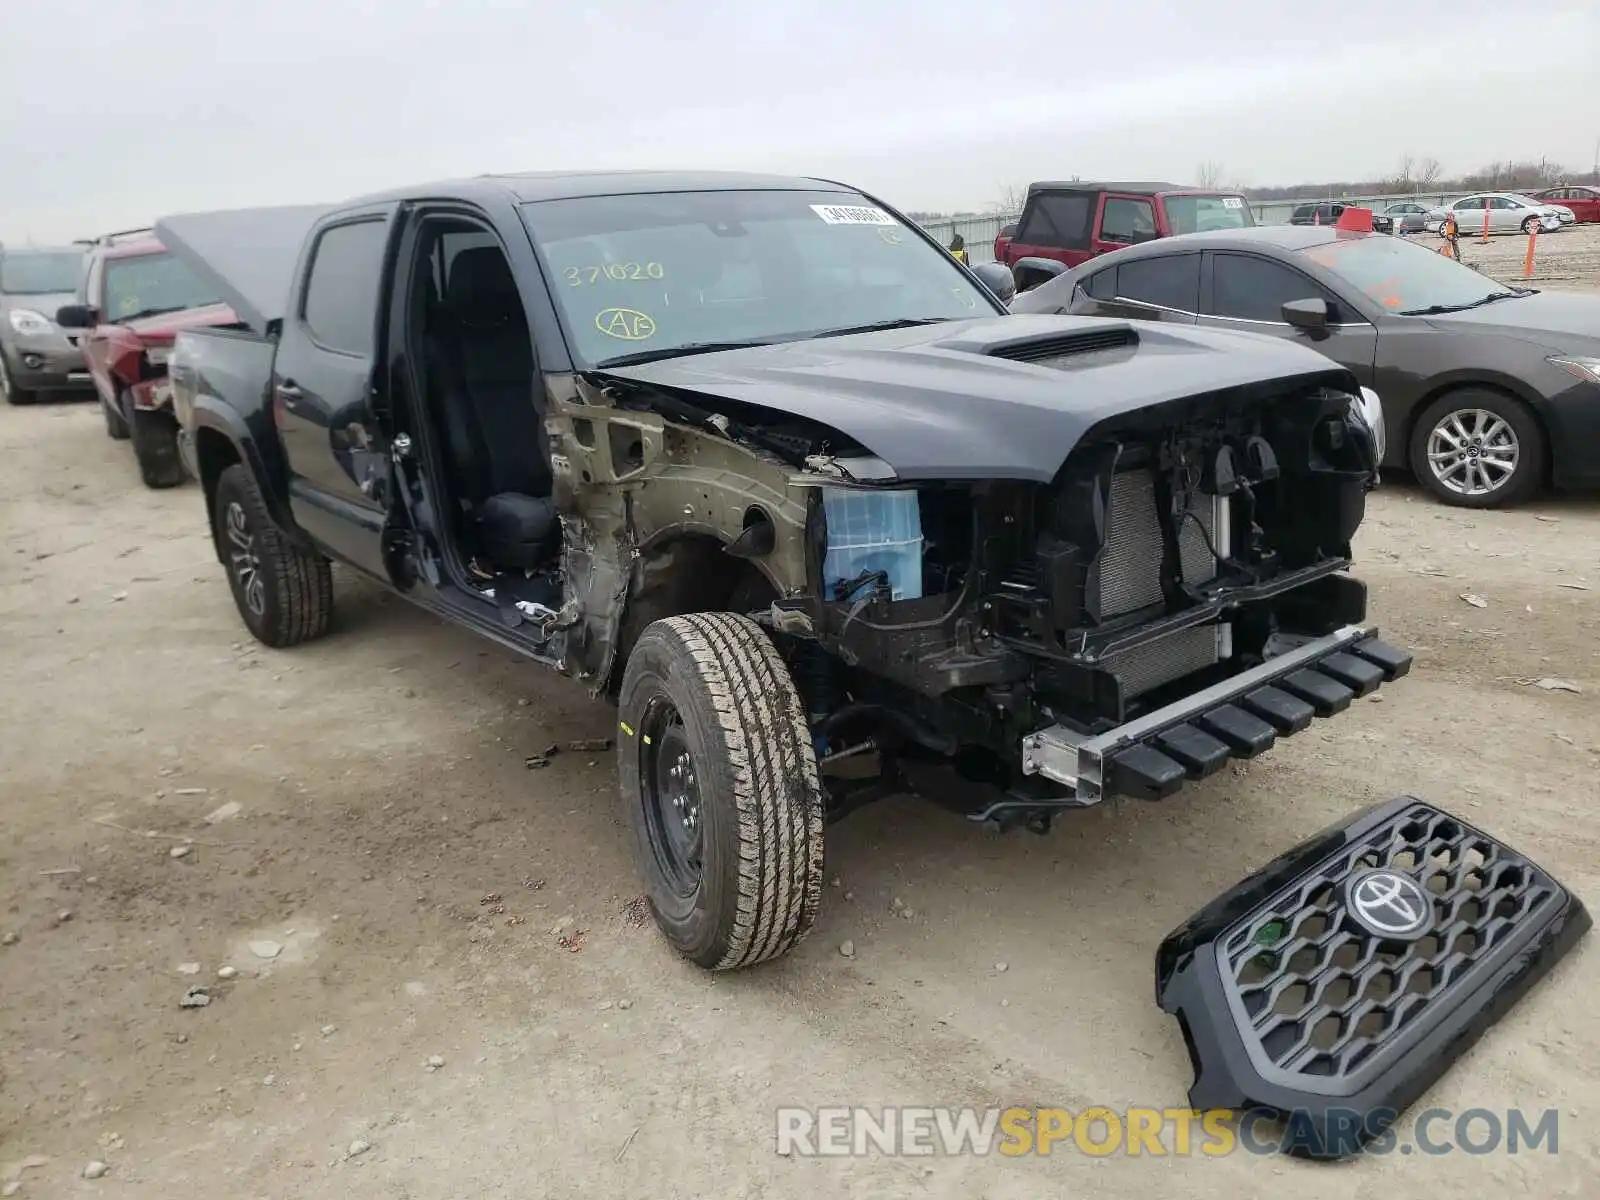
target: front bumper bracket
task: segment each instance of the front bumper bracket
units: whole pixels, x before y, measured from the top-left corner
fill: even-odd
[[[1328,717],[1347,709],[1352,701],[1408,673],[1413,656],[1379,639],[1375,628],[1353,625],[1293,647],[1241,673],[1101,734],[1087,735],[1060,724],[1030,733],[1022,743],[1022,770],[1071,789],[1061,804],[1072,807],[1090,806],[1118,793],[1156,801],[1172,795],[1188,780],[1206,777],[1234,758],[1251,758],[1273,745],[1278,738],[1302,731],[1317,717]]]

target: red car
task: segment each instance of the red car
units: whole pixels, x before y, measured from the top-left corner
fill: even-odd
[[[237,324],[236,315],[146,228],[101,236],[89,252],[78,303],[60,308],[55,317],[61,328],[86,330],[80,342],[87,368],[103,407],[108,435],[116,439],[131,438],[141,477],[149,488],[178,486],[186,477],[177,446],[178,425],[173,412],[165,365],[179,330]]]
[[[1252,226],[1255,218],[1245,198],[1233,192],[1188,188],[1162,183],[1108,183],[1071,181],[1030,183],[1025,208],[1016,226],[1003,229],[994,246],[995,259],[1013,268],[1019,292],[1050,278],[1059,268],[1052,270],[1048,261],[1036,268],[1025,260],[1049,260],[1073,267],[1107,251],[1168,236]]]
[[[1563,205],[1572,211],[1577,223],[1591,223],[1600,222],[1600,187],[1584,185],[1568,185],[1549,189],[1536,193],[1534,198],[1543,202]]]

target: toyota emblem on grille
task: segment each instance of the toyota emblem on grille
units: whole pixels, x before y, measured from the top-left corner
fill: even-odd
[[[1368,931],[1380,937],[1413,938],[1431,926],[1432,908],[1428,895],[1417,881],[1408,875],[1388,869],[1375,869],[1357,876],[1348,886],[1347,899],[1350,910],[1357,922]]]

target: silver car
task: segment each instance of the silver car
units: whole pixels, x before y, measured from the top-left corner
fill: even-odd
[[[1393,223],[1394,231],[1398,233],[1409,233],[1420,232],[1424,230],[1429,211],[1427,207],[1414,201],[1407,201],[1391,204],[1385,208],[1383,215],[1390,217]]]
[[[1430,210],[1427,217],[1427,228],[1431,231],[1437,230],[1447,215],[1454,215],[1462,237],[1482,230],[1487,211],[1490,233],[1522,232],[1531,233],[1536,226],[1543,232],[1551,232],[1573,223],[1575,218],[1571,210],[1563,206],[1546,203],[1518,193],[1488,192],[1475,194],[1455,201],[1448,205]]]
[[[85,367],[77,330],[70,334],[57,327],[54,317],[59,306],[73,303],[85,261],[83,247],[29,248],[0,248],[0,395],[9,405],[28,403],[41,393],[80,393],[86,398],[94,395],[92,380]]]

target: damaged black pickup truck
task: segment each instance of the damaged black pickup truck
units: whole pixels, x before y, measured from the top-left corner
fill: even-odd
[[[664,935],[697,964],[729,969],[784,954],[811,928],[822,896],[824,823],[873,797],[911,791],[997,824],[1047,828],[1054,815],[1120,794],[1155,800],[1337,712],[1409,668],[1410,658],[1365,627],[1366,588],[1347,571],[1377,461],[1372,400],[1330,359],[1274,339],[1112,320],[1007,315],[1002,268],[967,269],[894,209],[850,187],[812,179],[712,174],[611,173],[488,177],[377,196],[330,208],[258,209],[167,218],[158,232],[240,315],[237,327],[180,334],[170,366],[185,455],[202,484],[216,547],[245,625],[268,646],[295,645],[328,628],[335,559],[447,618],[579,679],[618,704],[618,771],[651,904]]]

